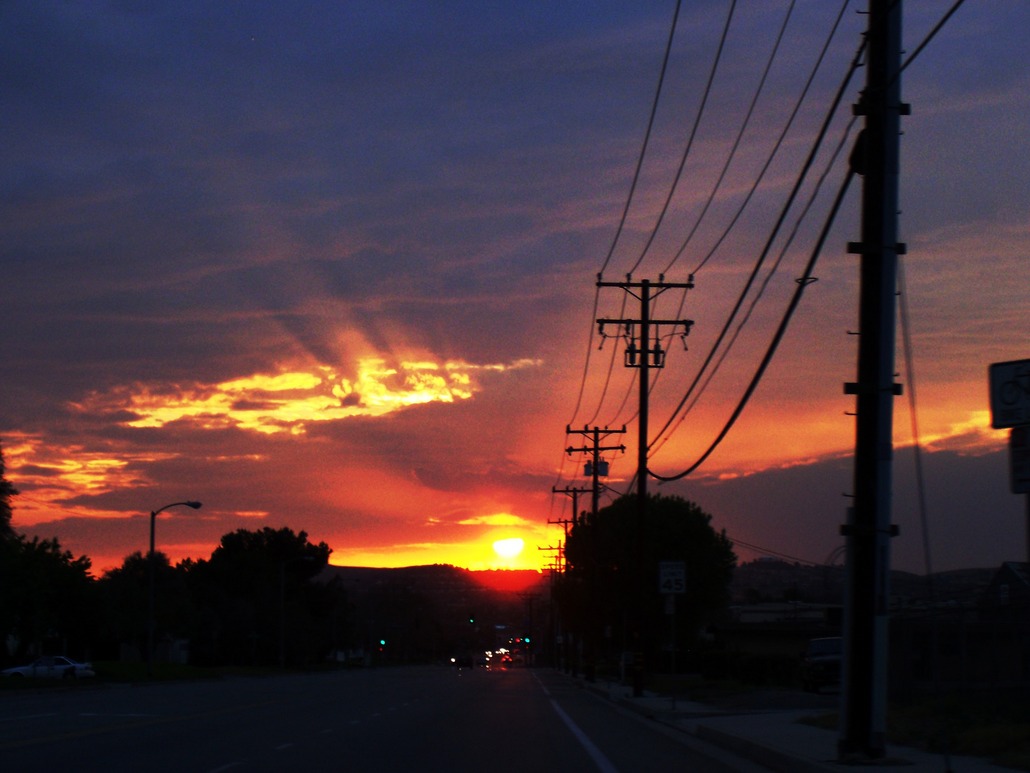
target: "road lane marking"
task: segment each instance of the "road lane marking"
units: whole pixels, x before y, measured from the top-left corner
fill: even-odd
[[[552,697],[550,702],[555,711],[584,748],[602,773],[618,773],[617,769],[576,724],[557,703]]]
[[[587,752],[602,773],[618,773],[618,769],[614,765],[586,735],[557,703],[548,689],[538,675],[534,671],[533,676],[538,685],[549,699],[551,704],[555,711]]]

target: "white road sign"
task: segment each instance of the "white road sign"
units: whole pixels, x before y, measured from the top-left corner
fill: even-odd
[[[1030,494],[1030,427],[1021,426],[1013,428],[1010,432],[1010,481],[1012,494]]]
[[[1001,429],[1030,424],[1030,359],[992,364],[989,367],[990,397],[993,429]]]
[[[686,593],[686,581],[685,562],[681,561],[661,561],[659,564],[659,588],[661,593],[668,594],[682,594]]]

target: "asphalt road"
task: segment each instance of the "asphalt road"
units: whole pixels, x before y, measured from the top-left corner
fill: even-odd
[[[449,773],[533,773],[537,771],[646,773],[650,771],[714,771],[727,769],[694,752],[684,737],[629,713],[581,689],[560,674],[544,669],[462,670],[442,666],[399,668],[202,682],[131,685],[76,684],[68,688],[0,692],[0,769],[13,772],[52,771],[347,771],[445,771]]]

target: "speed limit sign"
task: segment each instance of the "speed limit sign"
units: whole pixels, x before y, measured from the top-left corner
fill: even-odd
[[[661,593],[668,594],[686,594],[686,579],[685,562],[681,561],[661,561],[659,564],[659,589]]]

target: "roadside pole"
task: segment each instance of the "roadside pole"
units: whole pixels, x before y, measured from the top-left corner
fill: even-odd
[[[1009,443],[1010,487],[1013,494],[1024,494],[1026,498],[1026,561],[1030,564],[1030,359],[995,363],[989,366],[988,374],[992,429],[1010,429]]]
[[[858,379],[844,388],[856,397],[856,431],[854,473],[854,506],[843,529],[847,548],[841,717],[838,754],[841,761],[863,761],[884,758],[886,747],[886,696],[890,537],[896,532],[891,524],[893,400],[900,390],[894,383],[895,318],[897,261],[905,246],[898,242],[900,116],[908,110],[902,102],[900,80],[902,0],[869,0],[866,64],[867,82],[853,111],[865,119],[851,163],[863,178],[861,241],[847,245],[850,252],[860,256]]]

